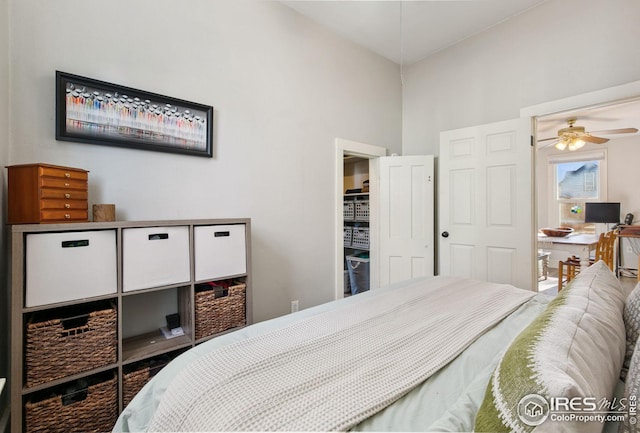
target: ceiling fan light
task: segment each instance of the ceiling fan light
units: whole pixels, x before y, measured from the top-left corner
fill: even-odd
[[[568,140],[568,150],[570,151],[574,151],[579,149],[585,145],[585,142],[579,138],[575,137],[573,137]]]
[[[567,147],[567,143],[565,139],[560,139],[555,145],[555,146],[557,149],[562,151],[563,150]]]

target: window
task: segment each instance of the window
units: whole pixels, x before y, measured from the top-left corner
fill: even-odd
[[[595,233],[595,224],[584,222],[584,211],[585,203],[591,201],[606,201],[606,150],[595,152],[585,152],[557,155],[553,155],[548,159],[552,167],[551,174],[553,178],[551,184],[554,190],[552,195],[554,202],[550,207],[551,221],[557,222],[557,227],[571,227],[581,233]]]

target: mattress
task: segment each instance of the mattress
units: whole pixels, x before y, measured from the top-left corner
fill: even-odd
[[[481,402],[490,377],[501,355],[517,335],[536,317],[545,309],[551,298],[537,294],[490,328],[443,368],[395,402],[352,428],[357,431],[472,431],[475,414]],[[393,296],[394,291],[404,286],[407,282],[375,290],[253,325],[219,337],[197,346],[177,358],[157,374],[139,393],[124,410],[114,427],[115,432],[147,431],[164,394],[178,375],[188,366],[216,349],[272,331],[341,307],[363,303],[372,297]]]

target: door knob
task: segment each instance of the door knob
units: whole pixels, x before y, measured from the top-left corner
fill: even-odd
[[[447,231],[443,231],[445,232],[442,232],[441,236],[444,238],[445,238],[449,237],[449,233]]]

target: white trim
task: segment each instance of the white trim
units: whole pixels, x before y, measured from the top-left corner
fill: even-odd
[[[586,108],[600,106],[610,105],[628,100],[632,100],[640,98],[640,81],[635,81],[621,85],[598,90],[566,98],[560,99],[526,107],[520,109],[520,118],[531,118],[533,127],[532,134],[535,140],[537,134],[536,117],[544,116],[567,111]],[[532,244],[532,257],[537,257],[537,208],[535,188],[536,182],[536,174],[535,166],[537,159],[537,152],[534,151],[532,161],[532,178],[534,186],[533,188],[532,225],[531,230],[534,241]],[[536,283],[531,287],[537,287],[536,270],[532,268],[532,280]]]
[[[636,81],[625,84],[595,91],[571,97],[561,99],[523,108],[520,111],[520,117],[534,117],[552,114],[577,109],[607,105],[620,102],[627,100],[637,99],[640,95],[640,81]]]
[[[550,154],[547,159],[549,164],[553,164],[567,162],[575,162],[595,160],[606,160],[607,154],[606,149],[601,149],[599,150],[595,150],[580,152],[575,152],[556,154]]]
[[[355,156],[359,156],[367,158],[386,156],[387,149],[382,147],[354,141],[340,138],[335,138],[336,148],[344,153]],[[342,155],[340,155],[340,160],[342,165]]]
[[[343,267],[344,245],[343,230],[344,222],[343,215],[344,155],[346,154],[370,159],[385,156],[387,152],[386,148],[340,138],[336,138],[335,141],[335,210],[334,231],[335,235],[334,264],[334,283],[335,291],[334,298],[339,299],[344,297],[344,276],[342,271]],[[375,233],[377,221],[376,193],[377,189],[377,176],[374,176],[375,173],[370,173],[370,250],[374,251],[377,246],[377,237]],[[377,272],[377,267],[374,262],[371,262],[371,273]],[[377,277],[371,280],[372,284],[377,281]],[[369,164],[371,170],[373,164]],[[374,202],[371,203],[372,198]]]

